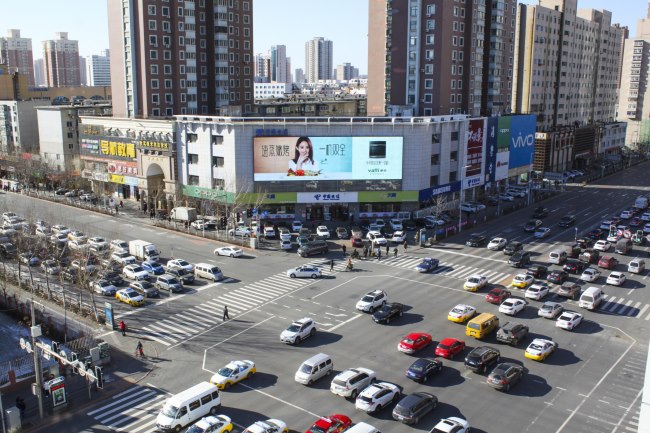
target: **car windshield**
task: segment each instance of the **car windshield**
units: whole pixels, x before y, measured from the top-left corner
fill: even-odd
[[[470,283],[479,283],[480,279],[475,277],[471,278],[469,278],[468,281]]]
[[[414,340],[410,338],[404,338],[402,341],[402,343],[411,345],[412,344],[414,343]]]
[[[573,316],[564,314],[560,316],[559,320],[569,321],[573,318],[571,317]]]
[[[541,306],[541,310],[545,311],[549,311],[553,310],[554,307],[555,306],[546,304]]]
[[[452,313],[460,314],[464,313],[465,309],[463,308],[454,307],[456,308],[452,309]]]
[[[363,395],[360,396],[356,399],[368,403],[372,403],[373,400],[372,397],[367,396]]]
[[[438,348],[445,350],[449,349],[450,346],[449,346],[445,344],[439,343],[438,346]]]
[[[187,266],[190,264],[187,261],[183,260],[178,260],[177,263],[178,265],[183,266]]]
[[[171,418],[175,418],[178,411],[178,408],[174,406],[169,404],[165,404],[160,412],[164,415]]]
[[[292,332],[298,332],[300,329],[300,327],[301,326],[292,324],[287,329],[287,331]]]
[[[140,266],[136,266],[132,268],[132,271],[135,272],[142,272],[145,270]]]
[[[299,370],[300,372],[309,374],[310,373],[312,372],[313,367],[307,364],[302,364]]]
[[[149,282],[144,281],[140,283],[141,287],[146,290],[147,289],[151,288],[154,286]]]
[[[135,298],[139,296],[136,292],[132,292],[128,291],[130,292],[126,292],[127,297],[131,298]]]
[[[542,350],[542,346],[537,344],[532,343],[529,347],[529,349],[533,350],[540,351]]]
[[[514,304],[514,302],[507,300],[502,303],[502,306],[508,307],[512,307]]]
[[[219,369],[217,373],[221,376],[226,377],[230,377],[234,372],[233,368],[225,367],[220,369]]]
[[[206,431],[205,429],[195,424],[196,425],[191,426],[187,431],[186,429],[186,433],[205,433]]]
[[[362,302],[366,302],[368,303],[373,302],[374,298],[373,296],[367,295],[362,298]]]
[[[314,425],[309,429],[309,433],[325,433],[328,431],[320,426]]]

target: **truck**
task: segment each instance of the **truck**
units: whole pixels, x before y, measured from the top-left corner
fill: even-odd
[[[648,206],[648,198],[643,196],[640,196],[636,198],[634,206],[641,209],[646,209]]]
[[[171,210],[170,216],[171,220],[184,222],[189,223],[194,222],[197,218],[197,212],[195,208],[185,207],[176,207]]]
[[[160,255],[156,247],[153,243],[142,240],[134,240],[129,242],[129,253],[140,260],[145,260],[158,261]]]

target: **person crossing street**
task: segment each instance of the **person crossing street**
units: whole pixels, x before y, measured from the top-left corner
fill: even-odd
[[[228,309],[227,305],[224,305],[222,321],[228,320],[230,319],[228,311]]]

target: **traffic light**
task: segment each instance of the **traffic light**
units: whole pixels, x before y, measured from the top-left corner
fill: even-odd
[[[103,371],[102,367],[98,366],[95,366],[96,385],[98,389],[103,389]]]

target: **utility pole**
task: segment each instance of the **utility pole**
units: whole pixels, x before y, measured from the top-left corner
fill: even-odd
[[[36,343],[36,338],[41,335],[41,329],[35,324],[35,315],[34,300],[32,296],[31,305],[31,313],[32,323],[31,332],[34,361],[36,388],[35,386],[34,393],[38,399],[39,409],[39,415],[40,419],[43,419],[43,400],[42,402],[43,379],[40,355],[39,352],[39,348]]]

